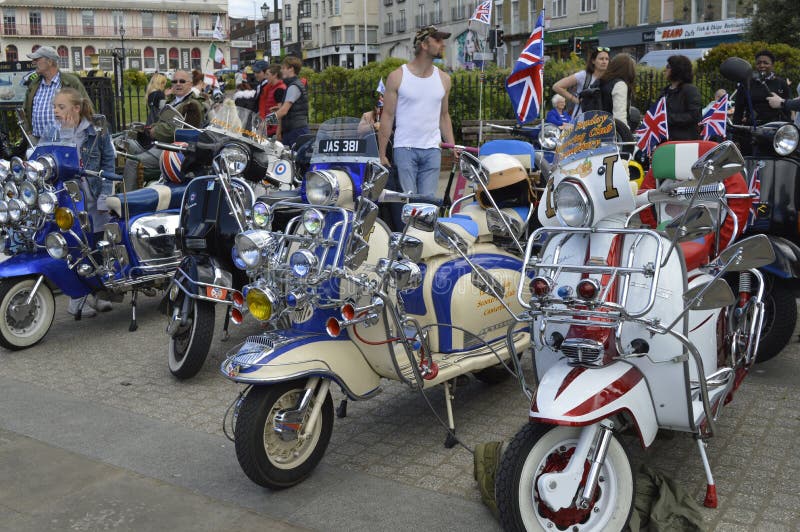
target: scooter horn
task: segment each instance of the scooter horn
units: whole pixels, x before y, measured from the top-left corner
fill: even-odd
[[[382,299],[378,297],[374,297],[369,305],[362,307],[356,307],[351,303],[344,304],[341,308],[342,320],[332,317],[329,318],[326,323],[326,331],[328,335],[335,338],[340,335],[342,330],[352,325],[365,322],[371,325],[377,322],[379,313],[383,309],[384,303]]]

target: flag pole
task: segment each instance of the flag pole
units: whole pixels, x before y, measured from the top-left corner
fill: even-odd
[[[479,132],[478,141],[479,147],[483,142],[483,95],[485,83],[485,59],[482,55],[481,64],[481,68],[479,78]],[[484,51],[488,42],[488,28],[484,37]],[[490,17],[490,23],[487,28],[491,26],[491,14]]]

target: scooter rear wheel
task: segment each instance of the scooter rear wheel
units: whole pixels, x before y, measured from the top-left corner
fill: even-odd
[[[275,430],[274,416],[279,410],[295,408],[304,392],[306,380],[302,379],[270,385],[253,387],[244,398],[236,418],[234,439],[237,458],[245,474],[258,485],[277,490],[293,486],[306,479],[321,460],[331,437],[334,411],[331,395],[327,392],[319,417],[312,433],[306,438],[283,439]],[[313,399],[302,422],[303,427],[314,405]]]
[[[193,300],[190,309],[190,316],[192,323],[184,330],[179,330],[169,339],[168,360],[170,372],[179,379],[188,379],[194,377],[201,369],[207,357],[212,339],[215,319],[215,304],[204,301]]]
[[[601,531],[620,531],[625,527],[633,510],[635,493],[634,478],[627,452],[617,439],[612,436],[593,501],[588,509],[583,509],[573,506],[554,511],[538,498],[537,480],[542,473],[562,471],[566,466],[577,444],[581,427],[566,427],[532,423],[524,426],[511,442],[504,453],[495,483],[496,500],[503,529],[510,531],[560,530]]]
[[[28,306],[24,304],[37,280],[32,278],[13,278],[4,280],[0,284],[0,345],[11,350],[20,350],[33,346],[42,340],[49,330],[54,320],[55,310],[55,304],[52,291],[46,283],[42,282]]]

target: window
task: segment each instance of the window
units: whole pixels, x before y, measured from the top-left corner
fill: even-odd
[[[341,0],[333,0],[333,8],[334,6],[333,13],[335,15],[339,15],[340,13],[340,4]]]
[[[199,36],[200,24],[200,14],[190,14],[190,23],[191,37],[195,37]]]
[[[344,42],[349,44],[355,42],[355,27],[351,25],[347,26],[345,26],[345,35]]]
[[[55,29],[56,35],[60,36],[64,36],[68,35],[67,26],[67,14],[66,10],[62,9],[54,9],[55,23]]]
[[[298,4],[298,13],[299,11],[298,17],[303,18],[311,16],[310,0],[304,0]]]
[[[201,69],[201,52],[199,48],[192,48],[191,53],[191,68],[199,70]]]
[[[388,34],[392,34],[394,30],[393,21],[393,14],[391,13],[387,13],[386,16],[387,18],[385,23],[384,24],[384,33],[388,35]]]
[[[18,61],[18,51],[16,45],[8,45],[5,50],[6,61],[10,62],[14,62]]]
[[[552,17],[563,17],[567,15],[566,6],[566,0],[552,0]]]
[[[581,13],[584,13],[597,11],[597,0],[581,0]]]
[[[638,24],[647,24],[648,20],[649,8],[649,0],[639,0],[639,17]]]
[[[69,51],[67,46],[62,45],[57,48],[57,53],[59,57],[58,60],[58,65],[60,69],[69,69]]]
[[[396,25],[396,28],[397,32],[405,32],[406,30],[406,14],[405,9],[401,9],[399,12],[399,19]]]
[[[433,4],[433,8],[431,18],[431,24],[441,24],[441,9],[440,0],[434,0]]]
[[[292,41],[292,28],[291,26],[288,26],[284,27],[284,39],[287,43]]]
[[[291,4],[284,4],[283,10],[284,12],[284,19],[288,21],[289,20],[291,20]],[[323,6],[324,8],[324,3]]]
[[[29,27],[30,35],[42,35],[42,25],[41,12],[35,11],[29,11]]]
[[[114,67],[113,58],[112,56],[100,56],[99,61],[99,68],[104,71],[113,71]]]
[[[528,27],[532,28],[536,20],[538,15],[536,6],[537,0],[528,0]]]
[[[170,36],[178,36],[178,13],[167,13],[167,24],[168,32]]]
[[[177,70],[180,68],[179,55],[179,49],[174,47],[169,49],[168,56],[168,65],[170,70]]]
[[[96,54],[95,48],[92,46],[86,46],[84,49],[84,68],[89,69],[94,68],[98,68],[92,64],[92,56]]]
[[[368,33],[367,31],[368,39],[368,43],[373,44],[377,44],[378,40],[378,28],[376,27],[368,27]]]
[[[319,3],[317,2],[315,2],[314,7],[314,15],[317,19],[319,16]]]
[[[153,48],[148,46],[144,48],[143,52],[144,60],[144,69],[156,69],[155,60],[155,53]]]
[[[82,10],[82,27],[83,35],[94,35],[94,10]]]
[[[153,36],[153,24],[154,16],[152,12],[141,12],[142,32],[142,36]]]
[[[115,35],[119,35],[119,28],[125,26],[124,15],[123,11],[115,10],[117,11],[112,11],[112,15],[113,33]]]
[[[17,35],[16,26],[16,18],[14,9],[3,9],[3,33],[6,35]],[[10,58],[6,60],[11,61]],[[7,47],[7,51],[10,47]],[[14,47],[15,51],[17,49]]]
[[[312,27],[311,23],[302,23],[300,26],[301,39],[304,41],[310,41],[312,38]]]
[[[333,45],[342,43],[341,38],[341,27],[334,27],[336,28],[331,28],[331,41]],[[390,19],[391,18],[391,14],[389,14]]]
[[[519,30],[520,13],[519,12],[519,0],[512,0],[511,7],[511,33],[516,34]]]

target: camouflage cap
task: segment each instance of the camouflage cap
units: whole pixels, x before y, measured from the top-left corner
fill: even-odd
[[[421,28],[422,29],[418,30],[414,38],[413,44],[414,48],[416,48],[429,37],[433,37],[437,39],[446,39],[450,37],[451,33],[438,30],[439,29],[432,25]]]

